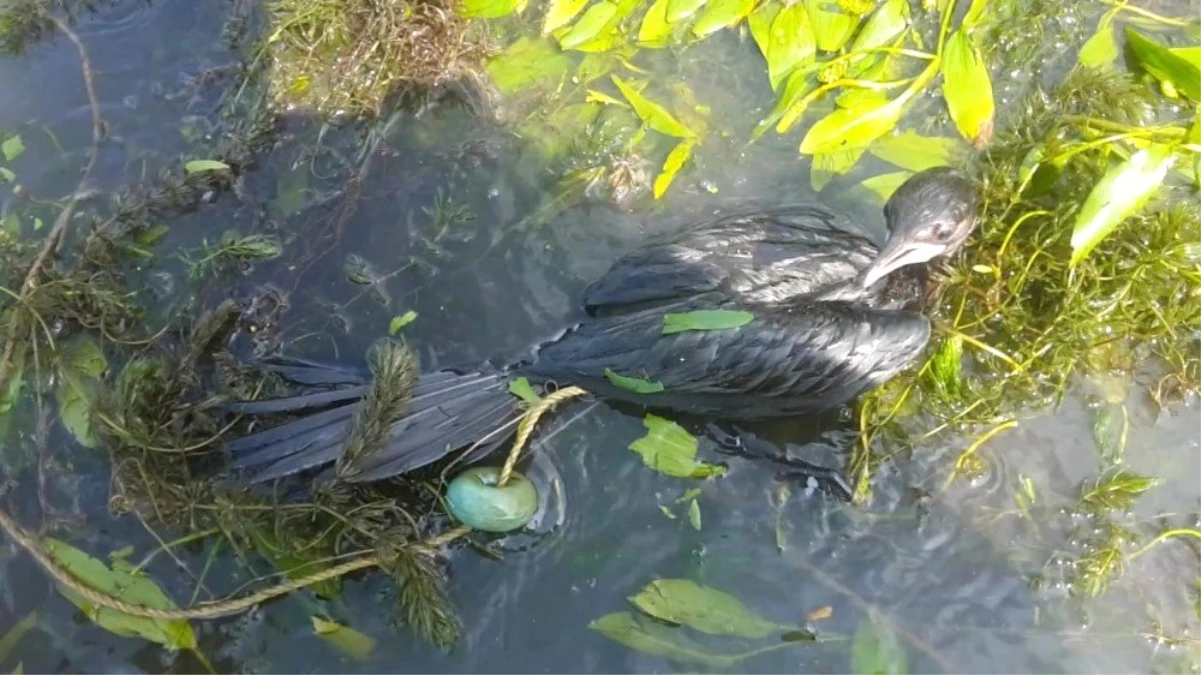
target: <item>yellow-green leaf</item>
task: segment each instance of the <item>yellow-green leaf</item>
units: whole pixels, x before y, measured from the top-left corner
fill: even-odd
[[[188,174],[209,171],[222,171],[229,170],[230,166],[223,162],[215,160],[193,160],[185,163],[185,170]]]
[[[866,179],[860,183],[861,187],[867,189],[872,195],[876,196],[881,204],[885,203],[900,185],[904,183],[912,174],[912,172],[906,171],[895,172],[883,174]]]
[[[974,27],[983,15],[989,0],[973,0],[961,23],[961,27],[969,30]]]
[[[1087,40],[1080,50],[1078,57],[1081,64],[1090,67],[1096,68],[1110,65],[1115,61],[1119,52],[1111,15],[1107,13],[1101,20],[1096,33]]]
[[[644,16],[640,27],[637,39],[640,45],[651,47],[661,47],[665,45],[667,37],[671,34],[672,26],[667,20],[667,12],[669,0],[655,0]]]
[[[814,155],[810,175],[812,188],[816,191],[821,192],[835,176],[847,173],[858,161],[867,149],[862,146]]]
[[[547,35],[559,28],[568,25],[590,0],[549,0],[543,22],[542,29],[542,35]]]
[[[1201,71],[1201,46],[1190,47],[1170,48],[1167,50],[1172,54],[1181,58],[1189,62]]]
[[[764,618],[748,608],[734,596],[711,587],[700,585],[688,579],[660,579],[650,583],[629,600],[641,611],[662,621],[683,625],[700,632],[712,635],[721,635],[754,640],[776,635],[781,631],[780,626]]]
[[[668,476],[700,479],[723,475],[725,471],[724,467],[699,462],[695,459],[698,447],[696,438],[674,422],[648,413],[644,419],[644,426],[648,429],[647,434],[631,443],[629,449],[639,454],[645,465]]]
[[[376,646],[377,640],[349,627],[314,616],[311,617],[314,633],[340,651],[355,659],[362,660],[370,656]]]
[[[543,38],[522,37],[509,46],[504,52],[489,62],[487,66],[488,73],[498,90],[505,94],[515,93],[540,85],[556,86],[570,70],[572,66],[569,56],[558,50],[550,40]]]
[[[403,314],[396,316],[390,321],[388,331],[389,335],[396,335],[401,329],[414,321],[418,317],[418,313],[414,310],[409,310]]]
[[[754,9],[756,0],[712,0],[708,2],[693,26],[692,31],[695,36],[703,38],[723,28],[735,26]]]
[[[605,378],[616,387],[635,393],[646,394],[662,392],[665,386],[660,382],[631,376],[622,375],[606,367],[604,374]]]
[[[537,394],[526,377],[521,377],[510,382],[508,386],[508,391],[517,396],[527,403],[531,404],[535,404],[541,401],[541,397]]]
[[[559,38],[559,43],[563,49],[571,49],[579,46],[597,37],[608,25],[610,20],[617,14],[618,8],[616,4],[608,0],[603,0],[591,6],[566,34]]]
[[[775,15],[770,25],[765,56],[767,62],[769,77],[773,90],[778,90],[780,86],[795,69],[813,60],[816,53],[816,39],[812,23],[804,5],[798,2],[784,7]]]
[[[707,0],[669,0],[666,16],[668,22],[672,24],[676,23],[691,16],[703,6],[706,4]]]
[[[1172,148],[1164,145],[1154,145],[1136,153],[1128,160],[1110,169],[1097,184],[1090,193],[1076,218],[1071,239],[1072,253],[1070,264],[1074,266],[1082,260],[1125,219],[1135,214],[1160,187],[1175,159]]]
[[[977,147],[981,147],[991,141],[995,108],[991,77],[978,49],[972,44],[968,35],[961,29],[952,34],[945,45],[941,67],[943,78],[943,93],[951,117],[960,133]]]
[[[654,198],[658,199],[664,194],[680,170],[690,157],[694,146],[693,142],[689,140],[683,140],[676,145],[668,155],[659,174],[654,181],[653,190]]]
[[[523,10],[525,5],[525,0],[462,0],[458,7],[459,14],[466,18],[498,18]]]
[[[20,620],[12,625],[0,640],[0,663],[7,662],[17,646],[25,635],[30,631],[37,626],[38,620],[37,610],[32,610]]]
[[[1145,70],[1161,81],[1167,82],[1194,101],[1201,101],[1201,62],[1191,60],[1186,56],[1174,53],[1162,44],[1143,35],[1133,28],[1126,26],[1126,32],[1129,44],[1139,62]]]
[[[698,500],[694,499],[690,500],[688,509],[689,521],[694,530],[700,531],[702,528],[702,516]]]
[[[662,335],[668,335],[695,330],[700,331],[723,330],[741,327],[753,321],[754,316],[751,312],[735,310],[697,310],[683,313],[666,313],[663,318]]]
[[[614,73],[611,78],[615,85],[634,108],[636,114],[649,128],[663,134],[679,138],[692,138],[696,136],[660,105],[649,100]]]
[[[873,49],[883,46],[892,40],[908,27],[910,17],[909,0],[885,0],[869,18],[852,43],[851,52]]]
[[[821,154],[854,147],[865,146],[892,130],[899,120],[907,99],[902,96],[890,101],[884,102],[875,106],[852,109],[836,109],[811,127],[801,143],[800,150],[801,154]]]
[[[2,142],[0,142],[0,151],[6,161],[11,161],[16,159],[24,153],[25,147],[21,136],[15,134],[8,137]]]
[[[781,4],[774,2],[762,2],[748,17],[748,28],[762,56],[766,59],[771,51],[769,44],[770,36],[770,30],[772,23],[781,10]]]
[[[911,130],[900,133],[885,135],[873,143],[868,149],[871,154],[898,167],[916,172],[935,167],[951,165],[961,142],[949,137],[936,137],[922,136]]]
[[[804,5],[812,22],[817,47],[823,51],[830,52],[836,52],[844,46],[854,31],[859,22],[859,18],[842,11],[835,0],[804,0]]]

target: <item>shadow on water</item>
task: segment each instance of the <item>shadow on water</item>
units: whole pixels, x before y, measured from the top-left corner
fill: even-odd
[[[369,660],[351,661],[312,635],[309,601],[290,597],[238,617],[197,624],[201,645],[220,671],[640,672],[696,668],[625,649],[588,629],[591,619],[630,607],[627,598],[656,577],[688,578],[728,591],[771,620],[790,625],[828,605],[822,632],[849,637],[872,609],[885,611],[910,652],[910,670],[959,672],[1140,671],[1155,645],[1117,618],[1137,608],[1128,597],[1084,620],[1050,609],[1063,587],[1032,582],[1046,575],[1038,551],[1072,546],[1071,533],[1046,531],[1037,536],[1011,523],[1014,490],[1024,476],[1069,493],[1096,468],[1083,401],[1073,401],[984,449],[990,473],[946,491],[937,489],[964,440],[943,438],[880,470],[872,509],[852,508],[781,472],[773,463],[725,457],[702,445],[704,459],[729,463],[728,476],[701,486],[702,529],[694,529],[678,499],[692,485],[651,472],[625,447],[644,432],[638,412],[585,402],[565,406],[539,433],[531,474],[545,486],[561,482],[542,515],[540,534],[500,542],[501,563],[464,548],[451,554],[451,595],[466,627],[461,645],[443,655],[394,623],[390,581],[368,575],[348,582],[342,597],[325,608],[332,617],[380,640]],[[602,203],[584,203],[540,225],[513,228],[548,196],[551,178],[528,170],[512,137],[458,105],[399,115],[374,155],[372,169],[354,200],[343,194],[362,144],[363,128],[327,126],[298,114],[285,119],[281,143],[234,193],[172,221],[161,251],[215,239],[225,230],[278,231],[286,253],[206,290],[215,297],[275,296],[287,309],[267,317],[281,332],[265,331],[264,344],[285,343],[290,354],[357,360],[396,316],[414,310],[419,318],[403,330],[426,368],[511,358],[578,318],[577,295],[616,256],[645,238],[684,226],[720,207],[812,198],[790,142],[771,144],[696,169],[717,188],[717,196],[686,179],[656,210],[632,215]],[[219,44],[224,9],[219,3],[129,3],[84,20],[79,29],[95,63],[105,114],[116,138],[103,155],[94,188],[101,191],[137,182],[204,144],[221,85],[200,86],[191,78],[233,61]],[[23,60],[0,63],[0,91],[13,92],[0,107],[0,129],[20,128],[30,149],[18,172],[29,193],[48,196],[70,188],[91,140],[73,53],[64,40],[36,47]],[[173,656],[136,639],[116,638],[85,620],[24,557],[4,563],[0,631],[35,608],[41,624],[16,652],[26,671],[169,672],[201,668],[188,654]],[[1147,515],[1198,510],[1196,406],[1163,417],[1136,412],[1130,438],[1151,450],[1140,456],[1188,463],[1157,474],[1174,476]],[[97,541],[154,545],[138,523],[108,516],[105,457],[81,451],[71,456],[69,481],[55,484],[64,511],[90,514],[76,529]],[[837,413],[773,430],[811,460],[839,462],[856,437],[849,417]],[[738,665],[748,672],[839,672],[849,668],[847,641],[784,648]],[[1151,584],[1137,597],[1170,613],[1165,622],[1198,632],[1180,598],[1160,598]],[[166,589],[190,589],[193,581],[179,565],[159,560],[149,570]],[[145,271],[164,288],[188,283],[183,265],[164,258]],[[223,555],[210,573],[214,586],[240,573],[240,561]],[[883,225],[876,205],[842,205],[877,233]],[[691,82],[698,91],[719,91],[724,72]],[[205,551],[185,548],[180,559],[193,569],[205,564]],[[37,489],[21,484],[15,499],[37,501]],[[1154,560],[1155,564],[1197,566],[1197,560]],[[1134,571],[1153,579],[1157,569],[1145,564]]]

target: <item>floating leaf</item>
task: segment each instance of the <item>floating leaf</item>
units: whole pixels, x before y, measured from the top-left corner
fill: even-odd
[[[332,645],[340,651],[355,659],[362,660],[368,658],[375,648],[377,641],[373,638],[349,627],[314,616],[311,617],[314,633]]]
[[[703,633],[751,639],[759,639],[778,634],[779,626],[755,613],[732,595],[710,587],[700,585],[688,579],[660,579],[652,582],[629,600],[643,612],[665,622],[683,625]]]
[[[510,382],[508,386],[508,391],[512,394],[517,396],[526,402],[532,405],[540,402],[542,399],[535,391],[527,378],[521,377]]]
[[[952,138],[922,136],[911,130],[900,133],[883,136],[869,146],[868,150],[871,154],[900,168],[915,172],[919,172],[935,167],[952,165],[956,153],[960,142]]]
[[[694,530],[699,531],[702,529],[702,518],[699,503],[696,499],[692,499],[689,504],[688,512],[690,525]]]
[[[804,5],[811,20],[817,46],[822,51],[835,52],[841,49],[850,37],[858,23],[858,18],[842,11],[834,0],[804,0]]]
[[[905,675],[909,672],[907,653],[895,633],[887,623],[873,616],[861,620],[854,635],[851,650],[851,671],[857,675]]]
[[[17,158],[23,154],[25,149],[21,135],[11,135],[2,142],[0,142],[0,153],[2,153],[6,161],[11,161]]]
[[[615,85],[634,108],[636,114],[648,127],[662,134],[679,138],[692,138],[696,136],[660,105],[649,100],[614,73],[611,78]]]
[[[854,109],[836,109],[811,127],[801,143],[800,150],[801,154],[818,154],[867,145],[892,130],[900,119],[907,98],[902,97],[873,106],[867,106]]]
[[[569,24],[590,0],[550,0],[547,6],[542,27],[542,35],[547,35],[559,28]]]
[[[716,654],[708,652],[677,630],[654,622],[641,619],[628,612],[615,612],[590,622],[589,628],[632,649],[679,662],[701,664],[718,668],[730,668],[745,657]]]
[[[1105,510],[1126,510],[1132,507],[1136,499],[1149,489],[1162,483],[1161,479],[1143,476],[1122,468],[1118,468],[1108,471],[1096,479],[1091,487],[1083,491],[1080,502],[1087,507]]]
[[[98,591],[127,602],[152,608],[167,610],[176,608],[170,599],[152,579],[126,570],[111,569],[101,561],[59,540],[47,538],[42,541],[47,553],[78,580]],[[138,617],[96,606],[66,587],[59,585],[60,592],[102,628],[122,637],[139,637],[175,649],[196,649],[196,638],[189,623],[181,620],[169,621]]]
[[[693,34],[699,38],[703,38],[719,30],[736,25],[749,15],[754,8],[756,0],[710,0],[692,27]]]
[[[860,183],[860,186],[868,190],[879,199],[880,204],[885,203],[900,186],[913,175],[912,172],[905,171],[883,174],[866,179]]]
[[[1146,37],[1133,28],[1126,26],[1126,33],[1129,44],[1140,64],[1148,72],[1161,81],[1168,82],[1194,101],[1201,101],[1201,63],[1191,60],[1185,56],[1173,52],[1161,43]]]
[[[705,5],[708,0],[669,0],[666,16],[666,20],[672,24],[676,23],[691,16],[703,6]]]
[[[661,172],[655,179],[653,187],[654,198],[658,199],[663,195],[683,166],[691,156],[694,146],[694,142],[687,140],[683,140],[675,146],[665,159]]]
[[[215,160],[193,160],[186,163],[184,167],[186,172],[190,174],[193,173],[213,171],[221,171],[230,170],[230,166],[223,162]]]
[[[781,85],[795,69],[813,60],[816,53],[816,39],[812,23],[804,5],[798,2],[781,8],[775,15],[770,24],[767,42],[767,49],[763,52],[768,66],[769,79],[773,90],[778,90]]]
[[[644,426],[648,429],[648,433],[630,444],[629,449],[641,455],[645,465],[669,476],[691,478],[705,478],[723,475],[725,471],[723,467],[697,462],[696,457],[698,445],[696,438],[674,422],[659,417],[649,413],[644,419]]]
[[[986,144],[992,139],[995,108],[991,77],[978,49],[972,44],[968,35],[961,29],[952,34],[945,45],[941,66],[943,77],[943,95],[952,119],[960,133],[978,148]]]
[[[1089,254],[1091,250],[1127,218],[1136,213],[1160,187],[1175,159],[1171,146],[1153,145],[1138,152],[1125,162],[1110,169],[1092,190],[1077,216],[1073,229],[1071,244],[1073,251],[1070,263],[1073,267]]]
[[[1096,33],[1088,39],[1082,47],[1078,55],[1079,61],[1082,65],[1095,68],[1108,66],[1115,61],[1119,53],[1115,30],[1112,24],[1112,13],[1106,13],[1100,21]]]
[[[814,155],[810,174],[811,186],[814,190],[821,192],[835,175],[842,175],[851,170],[867,149],[861,146],[852,148]]]
[[[639,378],[621,375],[606,367],[604,374],[606,378],[615,386],[636,393],[644,394],[657,393],[664,390],[664,385],[660,382],[647,380]]]
[[[667,11],[670,0],[655,0],[644,16],[639,31],[637,38],[639,44],[644,46],[655,47],[665,46],[667,38],[673,29],[667,18]]]
[[[511,94],[523,91],[538,85],[553,87],[558,85],[562,78],[570,72],[572,65],[570,58],[562,52],[549,40],[540,38],[522,37],[509,46],[503,53],[489,62],[487,68],[491,80],[502,94]]]
[[[662,335],[668,335],[693,330],[720,330],[736,328],[750,323],[755,318],[751,312],[735,310],[698,310],[681,313],[668,313],[664,315],[663,322]]]
[[[457,7],[460,15],[466,18],[499,18],[524,9],[525,0],[462,0]]]
[[[559,38],[559,43],[563,49],[572,49],[594,39],[608,26],[610,21],[617,15],[618,7],[615,3],[608,0],[603,0],[591,6],[566,34]]]
[[[388,331],[389,335],[395,335],[403,328],[417,319],[418,313],[412,309],[403,314],[394,317],[390,320]]]

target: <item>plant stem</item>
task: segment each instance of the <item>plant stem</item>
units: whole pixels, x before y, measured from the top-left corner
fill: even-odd
[[[1116,2],[1112,0],[1102,0],[1103,4],[1109,5],[1121,10],[1128,11],[1146,18],[1169,26],[1180,27],[1187,27],[1190,22],[1186,20],[1176,18],[1166,17],[1140,7],[1130,5],[1125,2]]]
[[[1169,539],[1184,536],[1189,536],[1201,540],[1201,531],[1193,528],[1175,528],[1161,533],[1145,545],[1127,557],[1127,561],[1132,561],[1149,551],[1152,548],[1160,543]]]

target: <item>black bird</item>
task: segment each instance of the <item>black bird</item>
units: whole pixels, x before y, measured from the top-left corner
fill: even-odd
[[[970,180],[951,168],[936,168],[917,173],[896,190],[883,209],[890,234],[882,250],[820,206],[795,206],[728,215],[623,256],[584,292],[583,304],[590,317],[533,349],[531,356],[502,368],[465,371],[450,369],[420,375],[405,415],[393,423],[386,446],[341,468],[341,479],[356,482],[380,480],[428,465],[463,447],[474,446],[470,459],[482,458],[509,437],[498,431],[520,414],[519,400],[507,391],[513,377],[580,387],[597,396],[733,422],[759,420],[818,412],[839,406],[897,374],[918,357],[930,337],[930,321],[913,308],[924,293],[926,261],[958,251],[975,226],[979,198]],[[252,481],[270,480],[339,459],[354,415],[371,385],[368,370],[281,357],[265,364],[286,378],[316,389],[293,397],[231,404],[233,412],[256,414],[325,409],[228,443],[235,467],[259,469]],[[754,319],[740,327],[663,334],[664,314],[716,309],[750,312]],[[660,393],[636,393],[612,382],[607,373],[663,384]]]

